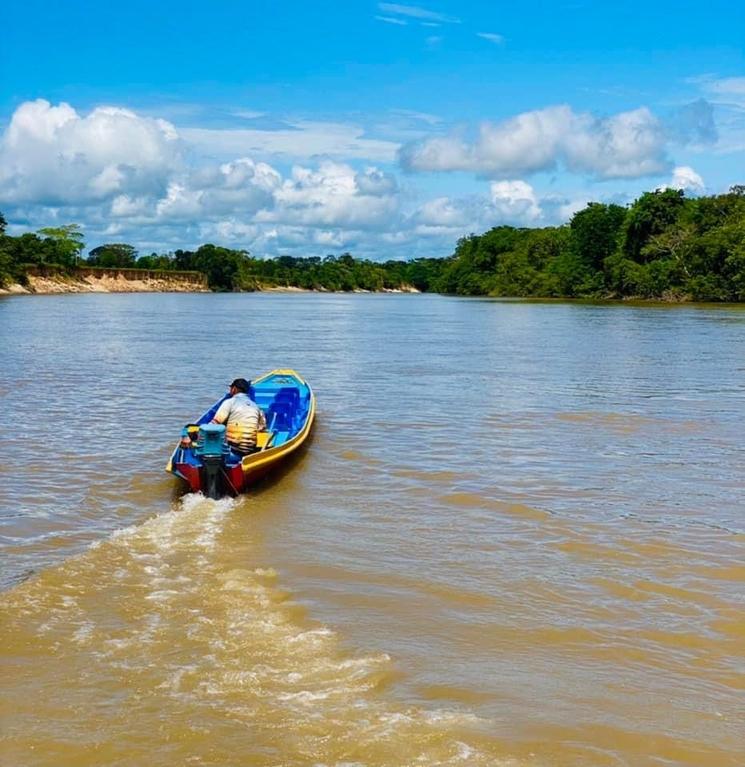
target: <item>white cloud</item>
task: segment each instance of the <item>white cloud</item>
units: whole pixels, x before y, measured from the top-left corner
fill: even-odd
[[[127,109],[115,107],[98,107],[86,116],[80,116],[68,103],[55,106],[44,100],[23,103],[15,112],[0,143],[0,200],[4,202],[88,202],[110,198],[118,193],[152,192],[163,187],[169,177],[181,164],[181,145],[174,127],[166,121],[142,117]]]
[[[362,127],[341,123],[309,121],[297,121],[290,124],[290,128],[275,130],[184,128],[180,134],[198,151],[209,156],[225,158],[255,154],[282,156],[295,159],[306,159],[318,156],[343,159],[363,159],[384,162],[392,162],[399,147],[398,143],[377,139],[366,138]]]
[[[418,210],[415,215],[416,220],[421,226],[456,228],[466,227],[473,222],[473,213],[469,211],[463,201],[455,201],[448,197],[440,197],[425,202]]]
[[[703,193],[705,190],[705,185],[701,176],[692,168],[688,166],[679,166],[674,169],[672,177],[667,186],[674,189],[680,189],[696,193]]]
[[[379,16],[375,16],[375,19],[386,23],[402,26],[407,26],[407,22],[405,20],[398,18],[382,16],[377,15]]]
[[[202,191],[188,188],[185,184],[173,181],[169,185],[165,197],[157,202],[156,207],[157,218],[176,219],[194,219],[202,215],[202,207],[201,203]]]
[[[397,179],[392,174],[384,172],[374,167],[368,167],[364,171],[355,175],[355,182],[358,192],[364,195],[379,196],[383,196],[395,193],[398,189]]]
[[[383,13],[395,16],[403,16],[408,17],[425,22],[434,22],[456,24],[460,24],[462,21],[458,18],[435,12],[416,6],[386,3],[378,3],[378,9]]]
[[[563,200],[557,201],[555,205],[556,217],[555,223],[561,224],[568,221],[578,212],[586,207],[591,200],[589,197],[581,197],[583,198],[569,200],[567,201]]]
[[[349,165],[325,161],[315,170],[297,166],[293,169],[291,178],[285,180],[275,193],[275,209],[262,211],[257,216],[258,220],[326,227],[331,226],[366,229],[374,227],[387,227],[397,214],[399,206],[395,181],[392,177],[374,168],[369,168],[362,174],[358,173]]]
[[[477,36],[488,41],[498,45],[504,43],[504,38],[502,35],[494,33],[486,33],[478,32]]]
[[[472,171],[484,176],[499,176],[537,172],[551,169],[561,164],[574,173],[584,173],[600,179],[613,178],[632,178],[664,172],[671,166],[665,155],[665,132],[659,120],[646,107],[604,118],[597,118],[587,113],[575,113],[569,106],[563,105],[523,113],[499,123],[482,122],[477,138],[471,142],[454,135],[427,139],[404,146],[399,155],[403,168],[416,171]]]
[[[745,97],[745,77],[727,77],[729,78],[712,79],[705,82],[706,89],[710,92],[721,96],[739,98]]]
[[[0,140],[0,207],[12,223],[12,232],[74,221],[83,224],[89,248],[113,239],[130,242],[144,252],[194,247],[208,240],[262,255],[319,255],[348,249],[359,257],[381,258],[449,254],[460,236],[499,225],[534,226],[563,223],[585,202],[539,194],[523,175],[559,164],[572,171],[600,177],[628,174],[664,161],[655,119],[646,109],[622,113],[602,120],[561,106],[522,114],[501,123],[484,123],[474,141],[462,136],[438,136],[409,146],[413,169],[468,170],[494,179],[476,195],[427,199],[408,181],[401,189],[396,176],[374,157],[395,158],[396,143],[367,139],[362,128],[342,123],[297,121],[278,130],[225,131],[190,128],[177,130],[172,124],[119,107],[102,107],[83,115],[68,105],[36,101],[19,106]],[[406,111],[393,117],[414,137],[436,128],[441,118]],[[694,190],[704,183],[695,171],[682,166],[675,170],[671,184]],[[271,154],[297,159],[291,171]],[[693,127],[701,125],[699,111],[691,114]],[[377,128],[378,135],[391,135],[389,129]]]
[[[542,212],[535,193],[531,185],[521,180],[506,180],[492,183],[490,188],[491,194],[491,201],[496,211],[507,219],[526,223],[535,222],[541,218]]]
[[[462,198],[439,197],[427,201],[420,206],[412,217],[417,233],[426,236],[443,235],[447,233],[455,239],[469,232],[483,231],[497,225],[533,226],[551,223],[563,223],[563,221],[545,220],[544,212],[536,193],[530,184],[521,180],[502,180],[490,184],[488,197],[475,195]]]
[[[119,195],[112,201],[111,208],[111,214],[116,217],[129,218],[135,216],[140,216],[145,215],[148,209],[148,200],[144,197],[133,198],[127,195]]]
[[[563,138],[565,159],[570,170],[589,172],[600,178],[635,178],[663,172],[670,164],[665,155],[666,138],[662,124],[646,107],[624,112],[602,120],[581,116],[577,122],[578,131]]]

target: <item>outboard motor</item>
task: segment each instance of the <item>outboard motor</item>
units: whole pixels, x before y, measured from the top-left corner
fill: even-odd
[[[209,423],[199,425],[198,439],[195,450],[196,455],[201,459],[203,465],[201,469],[201,486],[205,495],[212,499],[219,499],[225,494],[223,488],[223,458],[228,450],[225,440],[225,426],[221,424]]]

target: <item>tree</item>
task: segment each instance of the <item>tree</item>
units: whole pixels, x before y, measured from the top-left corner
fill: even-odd
[[[154,252],[149,255],[137,257],[135,265],[138,268],[153,270],[170,270],[174,269],[174,265],[173,258],[167,254],[158,255],[158,254]]]
[[[667,228],[675,223],[685,204],[683,190],[664,189],[645,193],[631,206],[626,216],[622,249],[625,257],[637,262],[644,262],[649,259],[644,258],[643,250],[652,236],[664,232]]]
[[[48,227],[38,230],[39,234],[54,242],[55,246],[55,257],[51,260],[59,264],[66,266],[75,266],[84,247],[83,235],[78,224],[69,224],[59,227]]]
[[[243,250],[234,250],[209,244],[204,244],[194,254],[192,267],[206,274],[209,287],[214,290],[224,291],[239,290],[255,290],[255,281],[250,273],[248,252]]]
[[[604,260],[614,253],[619,242],[626,211],[623,207],[613,204],[608,205],[591,201],[585,209],[575,213],[570,222],[570,246],[574,254],[584,261],[587,265],[597,270],[602,270]]]
[[[7,222],[5,218],[2,213],[1,211],[0,213],[0,235],[4,234],[7,226]]]
[[[133,246],[122,243],[112,243],[99,246],[91,250],[87,258],[89,265],[112,268],[129,268],[135,266],[137,255],[137,251]]]

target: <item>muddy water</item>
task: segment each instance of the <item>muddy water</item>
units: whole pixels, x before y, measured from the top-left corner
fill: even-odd
[[[96,295],[10,298],[0,301],[0,386],[3,452],[0,474],[3,667],[0,762],[10,765],[487,765],[681,765],[723,767],[745,764],[745,310],[732,307],[646,307],[511,303],[421,296],[207,295]],[[184,495],[162,469],[179,427],[217,397],[226,381],[279,366],[293,366],[306,375],[318,395],[319,419],[312,444],[289,468],[245,498],[216,502]]]

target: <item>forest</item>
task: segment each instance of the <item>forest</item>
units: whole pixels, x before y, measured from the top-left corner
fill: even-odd
[[[255,258],[246,250],[203,244],[198,249],[140,255],[131,244],[111,243],[92,248],[84,258],[85,244],[81,228],[73,224],[10,237],[5,219],[0,212],[0,286],[26,282],[29,268],[52,268],[72,276],[79,266],[123,269],[132,268],[165,271],[197,271],[205,275],[210,289],[217,291],[253,291],[275,286],[330,291],[373,291],[406,289],[469,296],[720,301],[745,302],[745,186],[737,185],[725,194],[687,198],[683,191],[669,189],[646,192],[628,206],[592,202],[573,215],[569,223],[558,227],[527,228],[499,225],[481,234],[471,234],[458,240],[450,257],[379,261],[355,258],[349,253],[328,256]]]

